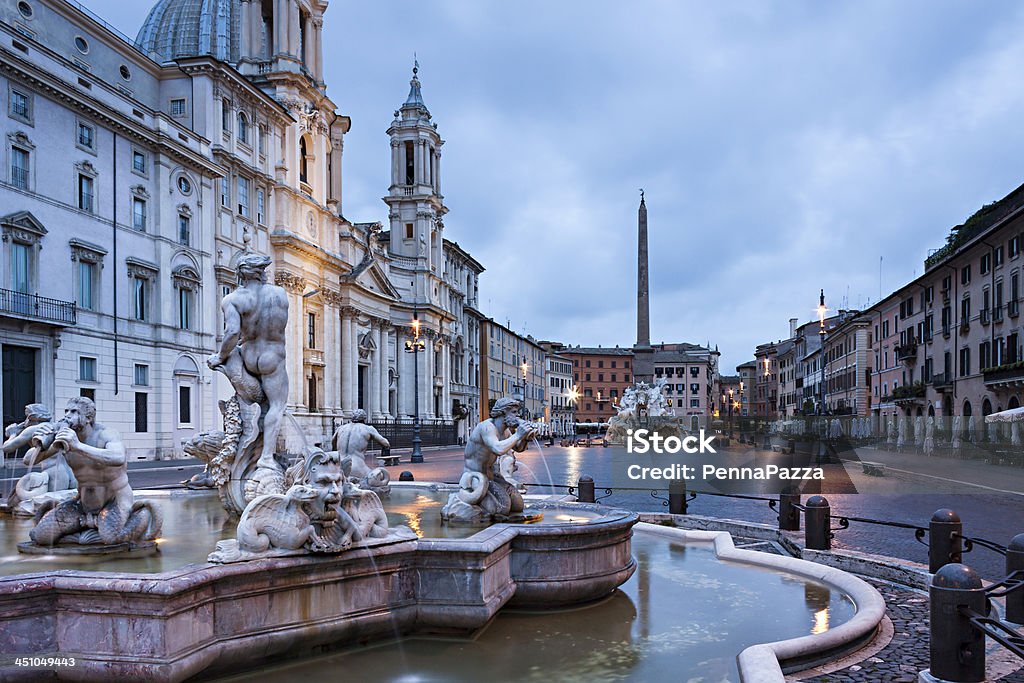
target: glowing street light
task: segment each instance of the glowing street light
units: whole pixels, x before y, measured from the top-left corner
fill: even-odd
[[[418,361],[419,353],[425,349],[425,342],[420,338],[421,326],[418,317],[418,309],[414,306],[414,313],[411,328],[413,332],[413,339],[405,342],[405,351],[414,355],[414,406],[413,443],[411,463],[420,463],[424,462],[421,445],[421,430],[419,408],[419,382]]]

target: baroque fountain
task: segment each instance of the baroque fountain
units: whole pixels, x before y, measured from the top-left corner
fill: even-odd
[[[29,406],[25,421],[6,433],[5,452],[30,444],[29,461],[44,468],[20,482],[15,509],[25,516],[0,520],[0,676],[30,681],[39,670],[19,669],[14,658],[53,662],[50,673],[72,680],[178,680],[283,664],[291,668],[268,677],[315,676],[334,662],[307,658],[341,649],[342,666],[362,680],[392,680],[404,675],[400,667],[438,671],[447,680],[478,680],[481,667],[503,670],[508,679],[567,678],[565,628],[589,663],[581,678],[676,676],[680,656],[693,658],[695,671],[726,681],[742,648],[748,669],[778,671],[787,649],[761,644],[766,626],[779,641],[813,653],[862,639],[881,620],[876,593],[854,577],[803,562],[733,548],[728,534],[671,529],[640,523],[636,512],[573,501],[569,496],[523,496],[514,477],[516,456],[535,442],[534,426],[516,419],[517,401],[502,398],[466,442],[464,473],[457,485],[391,482],[366,449],[388,443],[358,412],[334,434],[335,451],[309,448],[294,457],[276,452],[287,393],[283,336],[288,304],[283,292],[263,278],[270,259],[250,254],[239,260],[239,287],[222,301],[226,324],[223,344],[207,363],[230,378],[235,394],[220,404],[224,429],[196,436],[186,450],[209,463],[201,482],[217,491],[132,492],[120,435],[96,422],[96,408],[86,399],[72,399],[58,422],[41,406]],[[633,419],[667,420],[651,387],[635,395]],[[827,634],[810,636],[805,621],[823,611],[834,620]],[[417,640],[438,635],[467,637],[444,641],[449,654],[437,661],[438,642]],[[372,650],[344,649],[398,637],[404,640]],[[768,606],[774,622],[768,625],[747,619]],[[715,630],[736,636],[720,646]]]
[[[609,419],[607,437],[610,442],[618,444],[625,443],[629,430],[644,428],[657,432],[666,438],[672,436],[681,437],[682,433],[678,420],[667,402],[664,391],[667,380],[659,377],[651,384],[641,381],[626,389],[620,401],[617,414]]]

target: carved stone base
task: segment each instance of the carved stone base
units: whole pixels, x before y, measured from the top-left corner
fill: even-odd
[[[91,555],[104,556],[115,555],[129,557],[140,557],[156,554],[159,550],[157,543],[153,541],[141,541],[136,543],[104,544],[97,544],[61,543],[55,546],[46,546],[38,545],[32,542],[25,542],[18,544],[18,551],[23,554],[38,555],[70,556]]]

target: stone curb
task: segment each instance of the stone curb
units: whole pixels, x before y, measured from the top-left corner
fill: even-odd
[[[743,683],[785,683],[784,666],[802,669],[819,661],[833,658],[837,653],[860,645],[874,635],[885,614],[885,603],[878,591],[862,580],[842,570],[798,558],[767,554],[756,551],[735,548],[730,533],[723,531],[688,530],[641,522],[637,526],[650,533],[676,539],[682,542],[700,541],[713,543],[716,556],[721,559],[762,567],[768,567],[821,582],[847,594],[857,606],[857,612],[849,621],[824,633],[751,646],[742,651],[737,658],[740,677]]]

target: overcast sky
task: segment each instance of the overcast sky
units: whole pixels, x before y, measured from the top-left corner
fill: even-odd
[[[344,144],[344,215],[352,221],[388,221],[382,198],[389,183],[388,124],[407,94],[414,51],[418,55],[423,96],[444,140],[441,187],[449,208],[445,233],[485,265],[480,302],[486,314],[537,337],[587,345],[631,345],[635,342],[636,213],[641,186],[646,192],[650,226],[652,340],[718,344],[724,374],[752,356],[755,344],[787,336],[789,317],[810,320],[822,287],[830,309],[864,306],[920,273],[928,251],[942,245],[950,227],[1024,182],[1024,40],[1024,5],[1012,2],[889,1],[885,2],[746,2],[486,0],[332,2],[324,20],[327,93],[354,122]],[[84,0],[90,8],[134,37],[147,9],[117,0]]]

